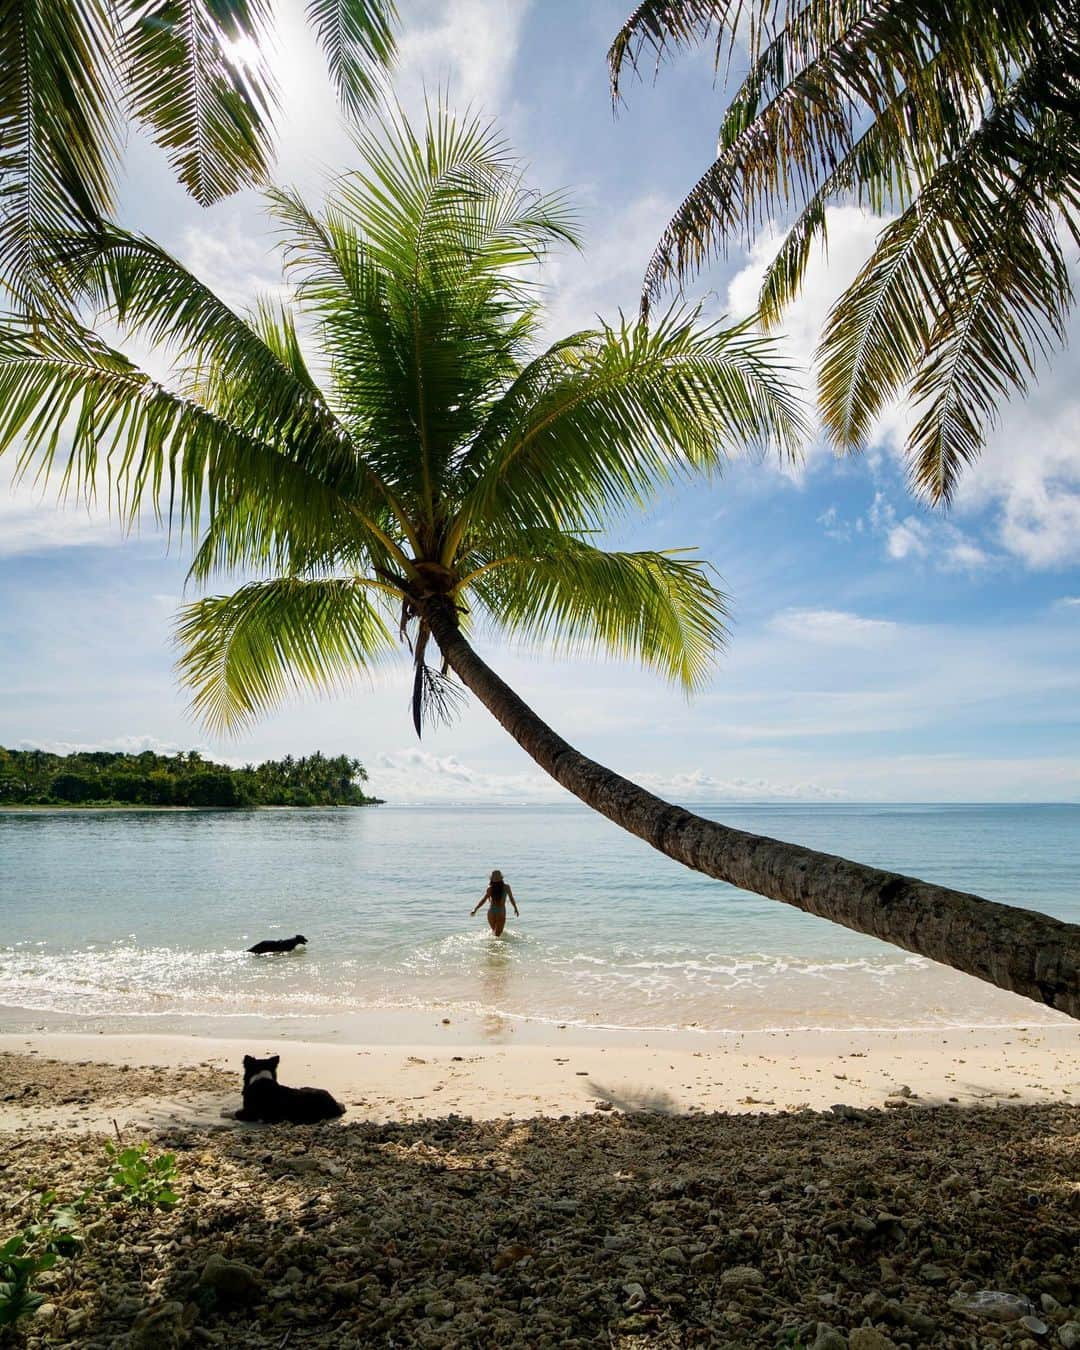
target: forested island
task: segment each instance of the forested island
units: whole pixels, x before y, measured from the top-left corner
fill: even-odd
[[[210,761],[194,750],[165,756],[148,751],[135,754],[101,751],[82,751],[62,756],[39,750],[0,749],[0,806],[138,806],[157,807],[360,806],[377,804],[379,799],[366,795],[362,786],[369,778],[360,761],[345,755],[327,757],[320,753],[236,768]]]

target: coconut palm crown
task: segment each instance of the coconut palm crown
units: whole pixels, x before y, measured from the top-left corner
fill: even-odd
[[[729,88],[715,158],[675,212],[647,265],[644,304],[721,251],[776,221],[783,223],[782,245],[765,273],[760,298],[763,319],[773,325],[798,291],[815,246],[827,241],[829,203],[853,201],[890,217],[863,266],[827,319],[819,350],[819,400],[825,427],[840,449],[863,447],[879,414],[900,393],[910,396],[917,414],[907,445],[913,487],[933,500],[949,501],[965,466],[977,458],[1001,401],[1027,390],[1043,359],[1064,345],[1073,297],[1067,253],[1080,239],[1080,12],[1074,0],[753,0],[642,0],[615,39],[609,55],[616,99],[624,72],[651,51],[659,61],[681,46],[715,38],[718,66],[744,38],[749,52],[746,73]]]
[[[677,474],[717,471],[729,453],[747,444],[793,448],[800,416],[765,341],[741,329],[702,324],[694,312],[674,311],[653,327],[635,321],[578,332],[540,350],[541,313],[536,270],[552,246],[577,242],[565,199],[529,192],[503,140],[481,120],[459,122],[439,107],[419,134],[397,116],[360,141],[364,167],[339,179],[327,207],[317,214],[289,190],[270,193],[298,311],[268,300],[243,319],[151,241],[112,229],[71,245],[67,273],[112,324],[173,349],[179,376],[170,389],[151,380],[88,329],[8,328],[0,352],[0,447],[20,442],[22,459],[61,472],[69,488],[89,490],[108,473],[118,505],[130,519],[152,499],[200,536],[190,576],[201,584],[219,570],[257,576],[233,592],[186,606],[179,626],[180,670],[199,714],[216,730],[238,725],[302,685],[334,687],[409,643],[414,664],[413,717],[448,711],[457,688],[428,657],[430,633],[424,608],[437,600],[465,630],[482,623],[521,639],[606,649],[641,661],[692,690],[706,678],[723,639],[724,598],[705,563],[681,551],[612,552],[594,542],[595,533]]]

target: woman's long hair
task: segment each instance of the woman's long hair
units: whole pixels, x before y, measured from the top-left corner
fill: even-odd
[[[489,881],[489,887],[491,891],[492,898],[498,901],[502,899],[505,893],[506,886],[501,871],[495,868],[491,873]]]

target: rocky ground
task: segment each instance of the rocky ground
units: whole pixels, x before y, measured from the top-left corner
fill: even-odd
[[[9,1344],[170,1350],[172,1346],[271,1347],[796,1347],[826,1350],[886,1350],[890,1347],[1080,1347],[1080,1108],[1050,1105],[963,1110],[912,1105],[876,1111],[678,1117],[599,1111],[571,1118],[479,1123],[456,1117],[413,1123],[164,1131],[152,1143],[177,1152],[179,1204],[169,1213],[102,1201],[88,1216],[83,1250],[41,1278],[47,1302]],[[88,1133],[43,1136],[29,1127],[0,1141],[0,1243],[29,1219],[33,1189],[47,1185],[71,1199],[102,1174],[104,1139]],[[153,1070],[119,1070],[94,1090],[145,1096]],[[34,1060],[30,1077],[43,1090],[73,1090],[71,1068]],[[0,1094],[24,1089],[11,1064],[0,1066]],[[988,1309],[982,1290],[1015,1296]],[[211,1070],[195,1070],[215,1092],[222,1084]]]

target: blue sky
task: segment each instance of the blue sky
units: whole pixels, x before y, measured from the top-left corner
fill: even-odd
[[[732,640],[711,688],[691,702],[653,677],[610,662],[558,662],[543,654],[489,647],[484,653],[519,691],[583,750],[676,799],[1078,800],[1080,793],[1080,407],[1075,356],[1066,352],[1044,376],[1030,401],[1009,407],[951,514],[928,511],[909,495],[898,450],[907,413],[901,406],[884,419],[866,456],[839,461],[816,440],[797,471],[769,462],[735,464],[723,480],[663,497],[646,520],[626,523],[618,542],[632,546],[695,546],[716,565],[733,600]],[[9,485],[10,467],[0,462],[0,744],[190,747],[237,760],[318,749],[361,756],[381,794],[393,800],[541,800],[560,795],[479,707],[417,745],[408,719],[406,670],[331,700],[296,701],[235,741],[216,742],[191,720],[171,666],[170,622],[182,592],[186,558],[152,531],[124,541],[113,521]],[[542,188],[569,187],[582,210],[587,254],[557,259],[548,272],[551,336],[634,307],[647,253],[674,206],[709,160],[722,107],[707,52],[690,54],[635,85],[618,117],[612,116],[603,57],[629,0],[407,0],[396,92],[407,109],[417,110],[426,88],[496,116]],[[202,212],[181,194],[154,149],[135,139],[129,148],[121,212],[124,222],[154,234],[238,305],[277,282],[267,226],[254,193]],[[324,171],[349,164],[350,144],[296,9],[284,8],[276,59],[285,98],[278,177],[316,195]],[[862,256],[880,223],[842,207],[832,215],[829,259],[816,262],[784,328],[790,359],[805,369],[826,307]],[[764,239],[724,261],[687,290],[718,313],[746,314],[770,243]]]

